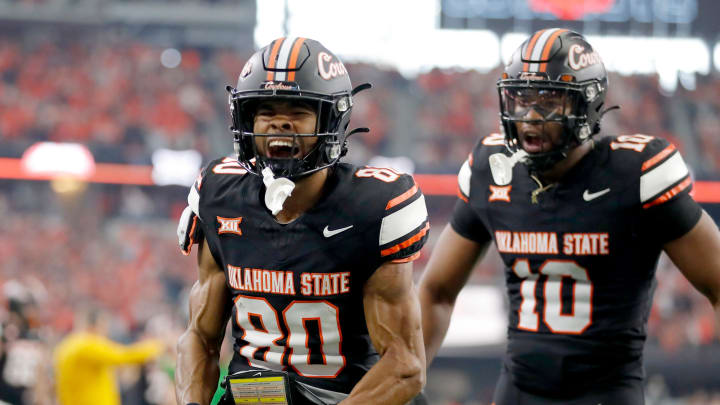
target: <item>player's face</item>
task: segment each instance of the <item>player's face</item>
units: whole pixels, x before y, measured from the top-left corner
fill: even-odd
[[[317,136],[293,137],[294,134],[311,134],[315,132],[317,117],[315,110],[310,106],[301,102],[279,100],[275,101],[262,101],[258,106],[254,118],[254,134],[269,134],[278,136],[271,136],[255,137],[256,146],[260,155],[271,158],[293,158],[300,159],[306,156],[317,142]]]
[[[525,88],[523,89],[506,89],[504,96],[508,113],[514,118],[522,121],[515,121],[520,145],[526,152],[531,153],[549,152],[553,149],[562,145],[563,125],[560,121],[552,121],[570,113],[572,107],[572,103],[566,92],[561,90]]]

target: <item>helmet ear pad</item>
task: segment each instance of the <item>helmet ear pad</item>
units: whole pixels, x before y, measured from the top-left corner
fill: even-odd
[[[318,116],[318,122],[324,122],[326,126],[320,125],[319,130],[329,134],[324,136],[317,142],[323,142],[322,151],[322,164],[332,164],[347,154],[347,129],[350,119],[352,106],[344,106],[344,111],[339,111],[338,104],[348,102],[337,100],[332,106],[324,106]],[[333,122],[337,127],[331,128]]]
[[[324,143],[323,152],[323,160],[329,163],[333,161],[342,157],[346,153],[347,147],[343,148],[343,147],[337,139],[326,139]]]

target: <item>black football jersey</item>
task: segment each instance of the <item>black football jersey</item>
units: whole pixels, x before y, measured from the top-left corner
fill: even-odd
[[[235,354],[230,366],[230,372],[259,368],[288,371],[301,381],[321,388],[347,393],[379,358],[369,337],[363,310],[363,286],[378,267],[387,261],[404,262],[414,260],[427,239],[429,227],[424,198],[411,176],[384,168],[362,167],[340,164],[331,169],[322,198],[317,204],[291,223],[279,224],[263,204],[264,188],[261,177],[246,173],[233,158],[212,161],[203,171],[192,188],[188,198],[193,215],[185,219],[187,230],[184,246],[186,252],[202,233],[216,261],[225,271],[233,307],[231,320]]]
[[[678,151],[665,140],[643,135],[605,137],[594,140],[593,149],[556,184],[542,184],[530,174],[525,165],[515,164],[509,184],[500,171],[493,176],[493,154],[508,154],[501,135],[494,134],[481,140],[461,169],[458,176],[460,197],[450,223],[460,235],[479,242],[494,241],[506,267],[505,276],[509,302],[509,325],[506,364],[516,384],[531,391],[567,392],[616,377],[642,378],[641,357],[654,287],[654,273],[663,244],[687,233],[699,220],[701,209],[689,195],[692,185],[688,169]]]

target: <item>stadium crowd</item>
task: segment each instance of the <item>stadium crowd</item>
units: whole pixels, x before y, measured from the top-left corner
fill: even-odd
[[[205,158],[227,152],[229,144],[225,85],[234,83],[240,68],[252,49],[179,49],[180,64],[169,69],[161,63],[164,48],[134,41],[104,38],[102,41],[82,40],[61,46],[49,41],[22,43],[0,38],[0,155],[17,157],[32,143],[42,140],[80,142],[89,145],[97,161],[120,163],[149,163],[152,151],[160,147],[198,150]],[[455,172],[479,136],[498,131],[496,81],[500,70],[487,72],[432,70],[413,79],[404,77],[394,70],[362,64],[349,64],[356,82],[370,81],[376,87],[370,92],[360,95],[353,117],[354,123],[370,126],[371,133],[356,138],[357,150],[352,152],[359,162],[375,155],[391,156],[403,154],[413,159],[419,172]],[[618,91],[609,93],[608,105],[621,105],[620,111],[609,113],[604,122],[603,133],[645,133],[668,138],[678,145],[699,176],[714,176],[720,168],[720,147],[712,129],[717,127],[720,102],[715,96],[720,86],[715,76],[699,79],[696,91],[680,89],[673,95],[663,95],[654,76],[620,76],[612,73],[610,80]]]
[[[0,236],[0,277],[2,336],[1,353],[7,354],[15,341],[25,339],[41,342],[44,356],[72,327],[74,309],[91,302],[113,313],[111,336],[120,342],[151,335],[167,341],[167,351],[158,361],[137,371],[131,368],[121,374],[125,404],[174,404],[171,388],[175,340],[184,327],[188,289],[195,278],[194,261],[179,254],[174,228],[187,191],[179,187],[92,185],[70,194],[55,193],[50,183],[1,180],[0,185],[0,212],[3,218]],[[61,46],[47,40],[28,44],[0,38],[0,157],[19,157],[27,147],[38,141],[79,142],[87,145],[99,162],[149,164],[153,149],[197,149],[206,159],[231,152],[224,85],[233,83],[250,50],[180,49],[181,63],[173,69],[160,64],[163,48],[128,40],[97,43],[89,40]],[[432,70],[411,80],[390,69],[361,64],[348,65],[356,84],[367,80],[375,85],[372,91],[360,96],[353,113],[353,124],[371,127],[371,133],[353,138],[349,159],[360,164],[377,155],[411,157],[418,173],[456,173],[479,136],[498,131],[496,81],[498,70],[489,72]],[[623,109],[609,114],[604,122],[604,133],[644,133],[666,137],[680,147],[697,176],[712,178],[720,171],[720,141],[714,133],[720,124],[720,80],[716,77],[700,78],[696,91],[680,90],[671,96],[661,94],[654,76],[610,76],[619,91],[609,94],[609,105],[620,104]],[[667,352],[718,344],[712,309],[665,258],[657,271],[658,284],[649,323],[650,340]],[[501,286],[503,279],[498,257],[489,257],[473,275],[473,282]],[[428,198],[434,230],[440,230],[446,223],[453,203],[450,197]],[[41,387],[33,391],[33,403],[52,404],[52,395]],[[41,361],[41,377],[32,382],[52,380],[52,363]],[[720,403],[718,398],[702,397],[684,403]],[[415,267],[419,276],[424,266],[427,255]],[[432,250],[436,231],[424,251]]]

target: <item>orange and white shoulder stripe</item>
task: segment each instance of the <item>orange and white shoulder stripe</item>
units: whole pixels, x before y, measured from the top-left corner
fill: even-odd
[[[421,240],[429,228],[427,211],[424,196],[414,183],[411,188],[398,196],[390,200],[386,206],[386,215],[382,218],[379,235],[379,245],[384,247],[381,251],[381,256],[387,256],[406,248]],[[401,208],[393,211],[393,208],[406,204]]]
[[[689,175],[689,171],[682,157],[672,144],[664,149],[643,163],[642,168],[642,174],[640,178],[640,199],[644,209],[666,202],[687,188],[691,186],[692,181]]]
[[[274,41],[269,48],[269,51],[267,80],[282,81],[294,81],[295,77],[295,71],[288,71],[296,68],[301,48],[306,39],[301,37],[288,37],[286,38],[280,38]]]
[[[386,205],[385,210],[389,210],[394,207],[401,204],[411,198],[418,194],[419,190],[416,184],[412,184],[414,185],[409,189],[398,196],[391,199]]]
[[[523,66],[523,71],[530,72],[545,72],[547,63],[542,63],[539,61],[547,61],[549,57],[551,50],[559,35],[569,30],[566,29],[552,28],[554,29],[547,29],[536,32],[528,42],[523,50],[523,59],[535,62],[525,62]]]

